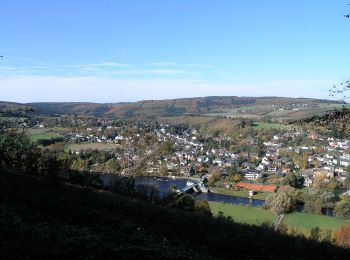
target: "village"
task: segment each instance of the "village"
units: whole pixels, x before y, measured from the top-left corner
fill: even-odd
[[[107,123],[98,127],[88,127],[78,132],[67,132],[64,137],[66,142],[81,144],[87,143],[104,145],[104,150],[112,151],[112,158],[118,166],[107,172],[124,175],[131,173],[139,175],[157,176],[198,177],[204,174],[208,177],[210,186],[215,186],[225,189],[230,189],[238,183],[248,183],[274,186],[270,191],[276,191],[283,178],[293,173],[303,177],[303,187],[311,187],[317,177],[322,178],[322,182],[326,183],[331,179],[344,184],[348,176],[350,161],[350,141],[346,139],[336,139],[300,129],[296,130],[260,130],[258,135],[254,136],[250,133],[242,134],[232,137],[222,135],[210,137],[200,135],[197,128],[185,128],[179,129],[167,124],[152,125],[145,123],[132,125],[116,126]],[[171,147],[165,152],[159,153],[157,149],[167,142]],[[94,169],[104,170],[96,164],[90,166],[90,172]],[[78,149],[71,151],[75,154],[84,153],[84,150]],[[264,187],[254,186],[258,190]]]

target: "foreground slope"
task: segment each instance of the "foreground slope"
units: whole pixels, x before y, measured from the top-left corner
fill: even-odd
[[[162,207],[137,201],[111,193],[95,191],[74,186],[62,184],[50,178],[42,178],[13,174],[0,173],[0,258],[4,259],[13,258],[21,259],[62,258],[92,259],[97,258],[114,259],[258,259],[347,259],[350,255],[349,251],[335,247],[327,243],[320,243],[300,238],[288,237],[266,228],[237,224],[222,218],[215,218],[197,213],[191,213]]]

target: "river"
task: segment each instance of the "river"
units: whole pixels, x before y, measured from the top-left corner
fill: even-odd
[[[136,176],[135,179],[135,185],[140,185],[140,184],[153,186],[157,187],[161,195],[163,195],[170,192],[171,187],[175,185],[179,189],[183,189],[186,185],[187,179],[179,178],[174,179],[165,177],[146,177]],[[264,200],[246,198],[227,195],[213,193],[206,193],[192,194],[192,195],[198,198],[210,201],[227,203],[234,204],[250,205],[254,207],[259,207],[264,204]],[[106,175],[104,174],[99,176],[103,182],[104,186],[109,186],[120,179],[120,176],[114,175]]]
[[[177,178],[159,177],[139,176],[135,176],[135,185],[144,185],[155,186],[159,191],[162,196],[170,191],[171,187],[175,185],[179,189],[183,189],[186,185],[187,179],[181,178]],[[264,204],[264,200],[244,198],[230,195],[219,194],[208,192],[210,193],[193,193],[192,196],[209,201],[226,203],[238,205],[247,205],[255,207],[260,207]],[[100,177],[102,181],[104,186],[109,186],[118,181],[121,177],[118,175],[113,175],[101,174]],[[322,210],[322,214],[333,217],[334,215],[333,209],[329,208],[325,208]],[[304,205],[296,205],[295,210],[298,212],[304,212]]]

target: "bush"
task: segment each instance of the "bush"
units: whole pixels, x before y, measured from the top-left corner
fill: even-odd
[[[335,207],[336,215],[340,217],[346,218],[350,218],[350,198],[343,198],[342,200],[336,203]]]
[[[267,207],[271,209],[276,215],[291,212],[294,208],[295,202],[296,204],[296,199],[298,194],[297,190],[289,186],[285,186],[281,188],[280,188],[277,193],[268,196],[265,202],[266,206],[264,207]]]
[[[344,225],[343,225],[339,228],[340,229],[333,234],[333,238],[335,241],[337,245],[350,248],[350,226]]]

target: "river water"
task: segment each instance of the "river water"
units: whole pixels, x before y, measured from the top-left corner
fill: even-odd
[[[135,176],[135,185],[147,185],[156,187],[159,191],[162,196],[170,192],[171,187],[175,185],[179,189],[183,189],[186,185],[187,179],[181,178],[177,178],[159,177],[139,176]],[[254,199],[239,197],[228,195],[219,194],[208,192],[210,193],[193,193],[192,195],[198,198],[203,199],[209,201],[240,205],[247,205],[255,207],[259,207],[264,204],[264,200]],[[113,175],[101,174],[100,177],[104,185],[105,186],[109,186],[118,181],[121,177],[117,175]],[[326,208],[321,211],[325,215],[333,217],[334,215],[333,209],[329,208]],[[296,205],[295,210],[298,212],[304,212],[304,205]]]
[[[140,185],[140,184],[144,185],[155,186],[159,191],[161,195],[163,195],[170,192],[171,187],[175,185],[179,189],[183,189],[186,185],[187,179],[179,178],[174,179],[165,177],[146,177],[137,176],[135,179],[135,185]],[[262,200],[245,198],[241,197],[211,193],[191,194],[198,198],[210,201],[221,202],[233,204],[252,205],[250,206],[257,207],[262,206],[265,202]],[[109,186],[116,182],[120,179],[120,176],[114,175],[103,175],[99,175],[105,186]]]

